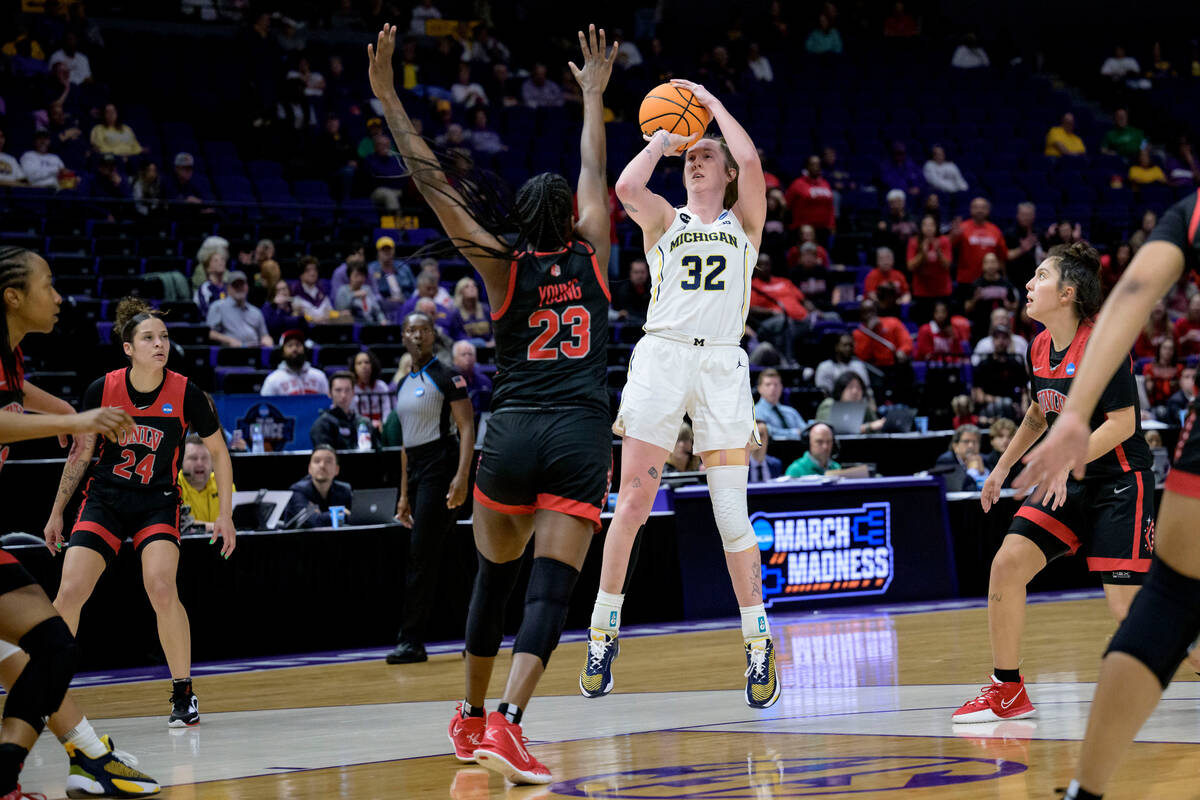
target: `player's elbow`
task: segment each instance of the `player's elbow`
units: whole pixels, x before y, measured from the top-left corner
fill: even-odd
[[[616,182],[614,189],[618,199],[623,203],[634,198],[638,192],[644,189],[644,185],[623,175]]]

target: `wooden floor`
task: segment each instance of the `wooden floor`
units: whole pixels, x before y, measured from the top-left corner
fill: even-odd
[[[457,655],[437,655],[424,665],[388,666],[381,661],[258,671],[196,678],[203,722],[194,729],[166,729],[168,686],[161,681],[77,689],[76,696],[93,722],[167,785],[168,798],[552,798],[575,797],[640,800],[699,797],[714,800],[832,796],[930,798],[1050,798],[1072,775],[1102,652],[1113,627],[1102,599],[1035,604],[1029,607],[1023,670],[1039,717],[991,725],[953,726],[948,716],[986,681],[990,668],[985,609],[857,616],[847,611],[800,617],[774,625],[784,697],[767,712],[748,709],[741,696],[745,663],[736,629],[624,638],[615,669],[616,691],[606,699],[586,700],[578,695],[577,675],[586,647],[581,641],[561,645],[524,720],[532,751],[555,772],[555,785],[513,788],[484,770],[454,762],[444,731],[462,691],[462,661]],[[1200,798],[1200,682],[1183,669],[1123,765],[1107,798]],[[32,752],[22,780],[26,789],[61,798],[67,763],[60,747],[47,735]],[[508,659],[500,658],[492,692],[501,689]]]

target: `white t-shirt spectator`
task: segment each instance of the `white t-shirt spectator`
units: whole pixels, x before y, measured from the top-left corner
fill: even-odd
[[[1100,72],[1103,76],[1115,79],[1120,79],[1132,75],[1138,75],[1141,71],[1138,62],[1133,57],[1127,56],[1120,58],[1113,56],[1109,56],[1103,63]]]
[[[466,84],[456,83],[452,85],[450,89],[453,102],[459,105],[465,106],[488,105],[489,103],[486,93],[482,86],[477,83],[474,82]]]
[[[421,35],[426,35],[426,21],[430,19],[440,19],[442,16],[441,12],[434,6],[417,5],[412,12],[410,27],[410,34]]]
[[[0,184],[12,184],[22,182],[25,178],[24,173],[18,161],[12,155],[0,152]]]
[[[989,335],[980,340],[976,345],[972,355],[972,364],[977,365],[987,356],[996,352],[993,338]],[[1012,334],[1008,354],[1024,359],[1028,349],[1028,343],[1026,339],[1018,334]]]
[[[990,61],[985,51],[980,47],[969,47],[965,44],[959,46],[955,51],[952,58],[951,66],[960,69],[970,69],[986,67],[990,67]]]
[[[265,396],[314,395],[329,395],[329,384],[325,373],[306,362],[298,373],[283,363],[267,377],[263,384],[261,394]]]
[[[617,56],[617,64],[626,69],[631,68],[642,64],[644,60],[637,45],[632,41],[627,40],[622,42],[618,45]]]
[[[61,49],[51,55],[48,65],[51,70],[55,64],[61,61],[67,64],[69,68],[69,79],[71,84],[78,85],[91,78],[92,74],[88,57],[81,52],[77,50],[74,56],[69,56]]]
[[[43,188],[58,188],[58,171],[65,169],[65,164],[59,156],[52,153],[39,153],[33,149],[23,154],[20,160],[20,166],[31,186]]]
[[[865,386],[870,387],[870,378],[864,362],[856,357],[846,364],[830,359],[821,362],[816,369],[814,380],[814,385],[829,395],[832,395],[836,381],[844,372],[853,371],[861,377]]]
[[[773,82],[773,69],[767,57],[761,55],[756,59],[748,61],[748,66],[755,78],[762,82]]]
[[[923,170],[924,178],[929,185],[941,192],[952,193],[968,190],[968,185],[956,164],[947,160],[939,164],[931,159],[925,163]]]

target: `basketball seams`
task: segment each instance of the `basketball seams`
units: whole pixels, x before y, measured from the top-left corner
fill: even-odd
[[[677,133],[681,122],[686,123],[687,132],[680,135],[694,136],[706,127],[702,118],[698,112],[698,106],[693,95],[686,93],[679,87],[672,87],[679,96],[679,100],[657,94],[647,95],[643,102],[650,100],[660,101],[680,109],[679,111],[670,111],[658,114],[638,121],[643,126],[666,117],[675,117],[674,123],[668,127],[662,124],[658,127],[666,130],[670,133]]]

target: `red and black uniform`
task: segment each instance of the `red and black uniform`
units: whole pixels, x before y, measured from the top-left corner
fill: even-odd
[[[1108,413],[1130,407],[1134,409],[1135,429],[1129,438],[1087,465],[1083,481],[1068,478],[1066,504],[1055,510],[1027,499],[1014,518],[1009,531],[1025,536],[1039,546],[1048,560],[1083,549],[1090,571],[1101,572],[1104,584],[1140,584],[1151,563],[1155,513],[1153,459],[1140,427],[1140,411],[1131,357],[1109,382],[1089,423],[1093,432],[1106,421]],[[1063,407],[1094,326],[1089,321],[1083,321],[1066,351],[1055,351],[1049,331],[1043,331],[1032,341],[1027,355],[1031,392],[1051,426]]]
[[[543,508],[585,518],[599,525],[600,512],[606,501],[612,468],[611,412],[606,390],[609,292],[592,246],[576,240],[558,252],[514,254],[506,295],[492,313],[495,327],[497,372],[492,407],[478,468],[474,497],[478,503],[502,513],[525,515]]]
[[[0,361],[0,412],[23,413],[24,409],[22,402],[22,388],[24,383],[23,358],[19,348],[14,348],[15,374],[11,374]],[[33,578],[14,556],[0,549],[0,595],[36,582]],[[0,469],[7,458],[9,450],[8,445],[0,444]]]
[[[180,495],[176,480],[185,435],[189,430],[204,438],[219,430],[219,422],[201,389],[180,374],[165,369],[163,382],[150,393],[137,392],[128,380],[129,368],[116,370],[95,381],[85,393],[84,404],[88,410],[102,406],[123,408],[133,417],[134,429],[114,442],[99,437],[98,459],[85,485],[79,513],[70,538],[70,546],[85,546],[102,554],[108,562],[115,557],[126,537],[131,535],[137,551],[156,539],[179,540]]]
[[[1178,202],[1164,213],[1147,241],[1164,241],[1175,245],[1185,254],[1185,272],[1189,270],[1200,275],[1200,191]],[[1194,404],[1188,414],[1176,448],[1173,467],[1166,479],[1165,489],[1189,497],[1200,498],[1200,435],[1194,435],[1197,411]]]

